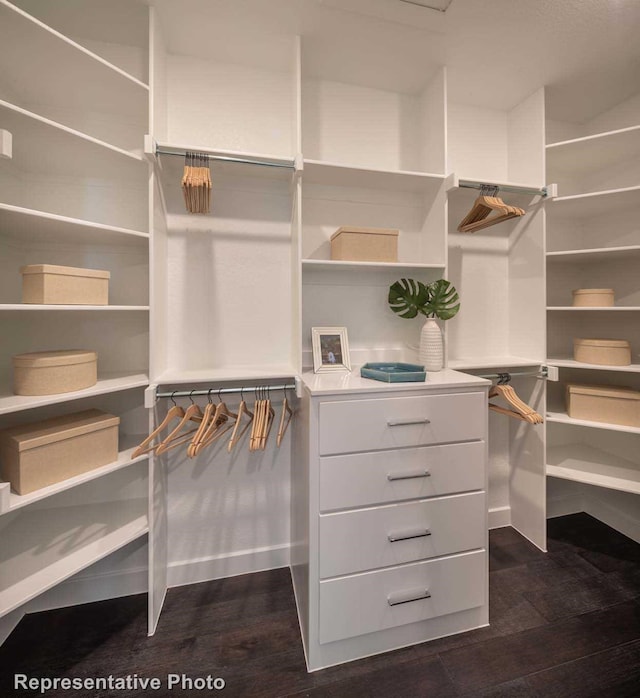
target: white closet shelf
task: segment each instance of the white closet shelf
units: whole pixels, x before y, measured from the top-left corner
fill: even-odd
[[[147,500],[143,498],[28,511],[29,526],[20,525],[20,535],[11,535],[12,525],[20,523],[20,518],[3,529],[3,545],[0,560],[5,571],[0,588],[0,616],[9,613],[38,595],[147,533],[148,529]]]
[[[23,171],[70,176],[80,176],[95,178],[129,178],[146,174],[148,165],[142,155],[135,154],[85,134],[5,101],[0,100],[0,124],[13,134],[13,150],[12,165]]]
[[[0,512],[0,514],[19,509],[40,500],[45,499],[64,491],[105,476],[134,464],[148,459],[149,454],[144,454],[133,459],[132,454],[138,444],[142,442],[146,435],[132,436],[128,435],[120,438],[120,449],[117,460],[112,463],[93,469],[89,471],[35,491],[25,495],[20,495],[14,492],[10,493],[8,501],[8,509]]]
[[[603,218],[618,210],[637,207],[640,200],[640,186],[629,187],[558,197],[550,199],[551,206],[547,209],[548,213],[572,219],[583,219],[596,217]]]
[[[606,488],[640,494],[640,468],[638,464],[618,457],[613,454],[579,443],[568,445],[549,447],[547,453],[547,475],[559,478]]]
[[[19,304],[0,304],[0,312],[9,311],[104,311],[111,311],[115,312],[130,311],[142,312],[149,311],[149,306],[121,305],[51,305],[29,304],[17,303]]]
[[[580,306],[547,306],[547,311],[560,311],[564,312],[568,311],[575,312],[586,311],[609,312],[632,311],[640,311],[640,306],[616,306],[602,307]]]
[[[561,412],[549,411],[546,418],[548,423],[554,423],[581,426],[612,431],[616,431],[635,434],[640,434],[640,428],[626,426],[571,418],[566,412]]]
[[[380,189],[423,193],[429,195],[434,195],[442,185],[446,175],[412,171],[374,169],[316,160],[305,160],[302,176],[302,182],[318,184],[329,186]]]
[[[19,94],[23,103],[55,104],[67,107],[76,107],[85,112],[95,112],[118,113],[138,116],[146,114],[149,90],[147,85],[118,67],[55,30],[5,0],[0,0],[0,64],[11,67],[10,74],[2,77],[10,82],[10,91]]]
[[[104,394],[113,393],[147,386],[149,382],[147,374],[139,373],[121,373],[117,374],[102,374],[95,386],[81,390],[51,395],[37,396],[21,396],[13,395],[6,387],[0,391],[0,414],[6,414],[48,405],[56,404]]]
[[[555,358],[549,357],[547,363],[558,367],[590,370],[609,371],[633,373],[640,373],[640,364],[633,364],[625,366],[608,366],[592,364],[582,363],[569,358]]]
[[[640,256],[640,245],[628,245],[630,246],[609,247],[548,252],[547,259],[549,263],[597,263],[613,261],[622,261]]]
[[[334,260],[308,259],[303,259],[302,264],[303,268],[328,270],[341,269],[348,271],[367,270],[395,270],[393,269],[401,270],[442,269],[445,267],[444,263],[438,264],[431,264],[411,263],[397,262],[393,263],[389,262],[346,261]]]
[[[223,381],[238,381],[249,380],[254,381],[292,378],[300,373],[291,365],[283,365],[281,366],[268,366],[260,367],[242,366],[223,368],[184,370],[169,370],[163,373],[152,381],[155,384],[163,385],[176,384],[215,383]]]
[[[97,223],[81,219],[73,218],[27,208],[0,203],[0,235],[14,238],[21,241],[25,240],[42,242],[53,241],[57,244],[62,243],[75,243],[110,244],[126,246],[148,246],[149,234],[145,232]]]
[[[594,164],[597,163],[597,169],[601,170],[637,156],[640,151],[640,125],[597,134],[585,137],[550,144],[546,146],[547,169],[553,181],[557,172],[567,176],[579,178],[594,171]]]
[[[488,357],[473,357],[449,359],[447,363],[448,368],[456,370],[475,369],[487,369],[520,367],[537,366],[541,366],[544,361],[528,359],[522,357],[508,356],[490,356]]]

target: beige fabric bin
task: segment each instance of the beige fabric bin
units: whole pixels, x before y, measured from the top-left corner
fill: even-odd
[[[640,391],[614,386],[567,384],[566,389],[567,411],[569,416],[573,418],[640,428]]]
[[[120,418],[95,409],[85,411],[7,429],[0,432],[0,462],[2,478],[10,482],[12,487],[18,494],[23,495],[116,461],[118,456],[118,428]]]
[[[23,266],[20,270],[22,276],[22,302],[29,304],[107,305],[109,288],[110,272],[101,270],[77,268],[45,264]]]
[[[93,386],[97,381],[97,355],[94,351],[76,350],[62,350],[56,351],[30,353],[13,356],[13,390],[16,395],[48,395],[69,392],[79,390]]]
[[[573,307],[610,307],[614,305],[614,289],[577,289],[572,292],[573,296]]]
[[[574,360],[579,362],[599,365],[624,366],[631,364],[631,352],[630,343],[626,340],[602,339],[590,339],[574,338]]]
[[[331,259],[341,261],[398,262],[397,246],[399,231],[395,229],[348,227],[340,227],[331,237]]]

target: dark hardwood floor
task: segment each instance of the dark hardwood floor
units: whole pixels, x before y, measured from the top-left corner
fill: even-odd
[[[200,696],[318,698],[412,698],[458,696],[616,698],[640,696],[640,546],[585,513],[549,520],[549,553],[543,554],[509,527],[490,533],[490,627],[312,673],[306,672],[289,572],[283,569],[170,589],[156,636],[146,637],[146,596],[136,596],[26,616],[0,650],[0,697],[30,694],[12,689],[14,672],[40,677],[138,676],[163,678],[162,691],[49,691],[46,696]],[[227,685],[223,691],[165,689],[168,673],[200,677],[223,677]]]

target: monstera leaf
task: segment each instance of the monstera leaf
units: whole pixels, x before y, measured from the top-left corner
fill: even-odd
[[[425,314],[431,316],[435,316],[442,320],[448,320],[455,316],[460,308],[459,296],[454,286],[448,281],[444,279],[440,279],[427,286],[428,296],[428,300],[425,307]]]
[[[403,278],[390,286],[388,297],[388,301],[391,309],[401,317],[406,318],[414,318],[420,313],[425,314],[425,307],[429,300],[429,292],[427,286],[421,282]]]

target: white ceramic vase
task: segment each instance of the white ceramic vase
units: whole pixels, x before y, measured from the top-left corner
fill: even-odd
[[[444,353],[443,348],[443,336],[440,328],[434,318],[428,318],[422,328],[420,337],[419,354],[419,363],[424,364],[426,372],[433,371],[438,371],[442,370],[443,366]]]

